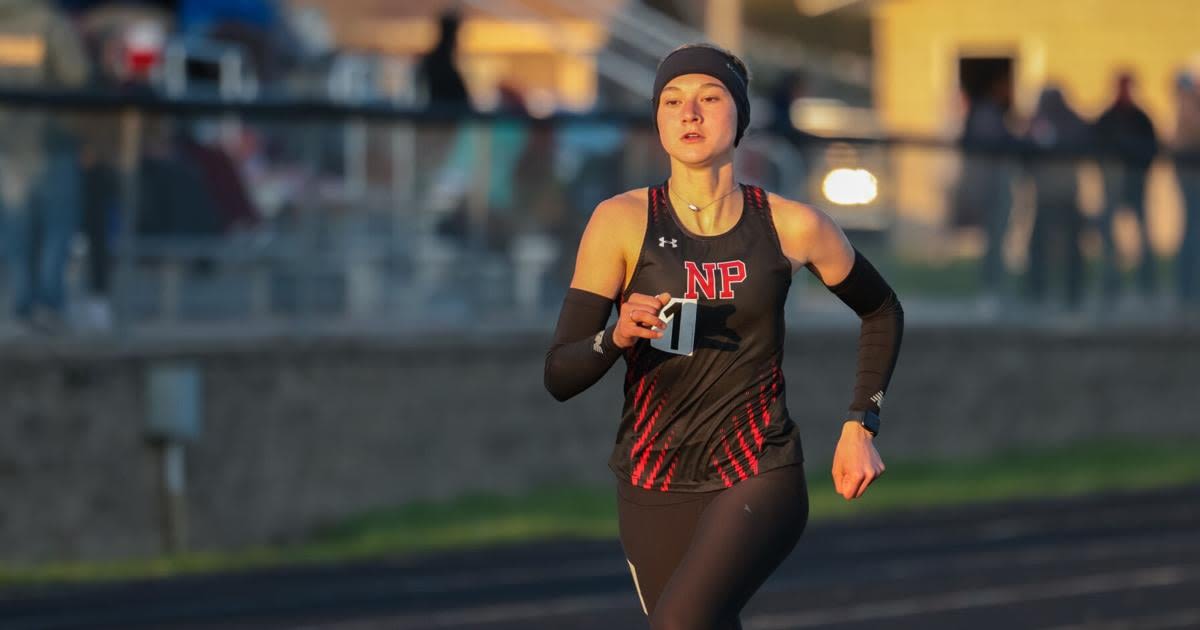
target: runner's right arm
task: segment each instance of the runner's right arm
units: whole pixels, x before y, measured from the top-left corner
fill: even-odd
[[[581,240],[573,280],[564,300],[551,346],[546,355],[544,380],[546,388],[557,400],[564,401],[587,389],[604,375],[626,348],[631,347],[638,338],[660,338],[662,333],[651,330],[648,326],[666,327],[656,314],[668,300],[634,293],[619,310],[617,322],[606,327],[612,307],[624,284],[626,267],[624,249],[620,246],[630,229],[621,213],[626,211],[618,197],[601,203],[594,212]]]

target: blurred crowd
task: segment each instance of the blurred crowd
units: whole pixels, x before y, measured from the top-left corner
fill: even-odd
[[[71,328],[105,330],[112,326],[113,264],[126,231],[144,243],[156,238],[201,239],[286,228],[296,221],[294,206],[334,179],[350,178],[344,127],[311,125],[302,135],[281,124],[230,125],[228,120],[143,113],[135,165],[121,164],[121,124],[114,114],[52,113],[0,106],[0,193],[4,259],[11,314],[25,328],[44,333],[64,332]],[[293,96],[335,74],[336,54],[322,29],[295,23],[305,17],[273,0],[61,0],[0,0],[0,88],[46,89],[72,88],[111,93],[172,95],[183,81],[223,96],[219,45],[237,47],[257,87],[274,86]],[[506,253],[533,222],[551,234],[544,240],[578,237],[587,215],[562,211],[564,207],[590,208],[615,190],[626,132],[621,125],[586,121],[554,129],[529,123],[526,96],[512,84],[503,83],[494,112],[517,116],[492,123],[449,122],[417,130],[421,167],[433,173],[429,180],[413,182],[418,200],[434,223],[428,230],[448,243]],[[460,18],[453,13],[442,16],[437,44],[412,65],[410,102],[444,113],[476,110],[456,61]],[[68,310],[64,273],[72,255],[82,252],[87,265],[81,293]],[[165,58],[169,42],[185,42],[203,53],[174,69]],[[125,172],[137,171],[135,191],[123,190]],[[364,149],[367,170],[378,171],[373,150]],[[154,255],[141,253],[138,261],[154,263]],[[485,207],[486,219],[479,221],[478,206]],[[121,211],[132,200],[137,212]],[[217,56],[203,56],[216,45]]]
[[[212,124],[179,123],[164,115],[145,118],[136,166],[120,164],[121,128],[116,115],[50,112],[4,106],[0,111],[0,224],[12,315],[25,326],[41,332],[61,332],[67,325],[65,268],[80,234],[87,259],[86,279],[76,318],[85,326],[104,330],[112,325],[111,288],[112,253],[124,227],[119,209],[123,168],[140,171],[135,197],[141,209],[131,230],[141,236],[198,236],[224,234],[254,226],[260,220],[246,183],[256,148],[253,134],[226,137],[218,145]],[[172,2],[71,0],[0,0],[0,87],[35,90],[80,89],[102,92],[150,92],[152,71],[161,67],[168,37],[186,37],[233,44],[244,50],[255,75],[264,78],[283,71],[298,49],[279,39],[278,17],[271,2],[177,0]]]
[[[268,234],[288,224],[324,177],[349,178],[344,127],[308,124],[316,143],[269,124],[239,125],[228,120],[144,113],[137,154],[122,157],[122,127],[114,114],[55,113],[0,104],[0,238],[12,316],[28,329],[54,333],[73,327],[105,330],[112,326],[112,266],[123,239],[206,239]],[[1169,134],[1156,129],[1137,101],[1134,76],[1117,76],[1112,103],[1095,121],[1083,120],[1056,86],[1046,87],[1029,119],[1015,122],[1011,77],[998,75],[988,83],[968,87],[962,139],[963,170],[952,201],[954,224],[979,227],[985,235],[980,278],[988,301],[1010,299],[1002,245],[1013,220],[1014,190],[1033,189],[1034,214],[1023,293],[1035,303],[1052,300],[1051,284],[1061,284],[1061,303],[1079,309],[1088,283],[1083,241],[1095,234],[1100,242],[1099,283],[1104,299],[1114,299],[1124,290],[1113,217],[1126,210],[1136,221],[1141,248],[1134,286],[1147,298],[1162,293],[1146,220],[1147,174],[1155,158],[1171,155],[1185,211],[1182,245],[1174,262],[1172,291],[1185,306],[1200,303],[1200,90],[1195,76],[1181,71],[1176,82],[1177,122]],[[207,84],[225,98],[249,97],[275,85],[294,92],[334,72],[338,57],[326,25],[275,0],[0,0],[0,88],[37,89],[80,88],[99,92],[181,94]],[[428,233],[461,251],[484,252],[514,260],[537,250],[546,286],[567,286],[570,264],[554,264],[579,237],[593,206],[655,167],[654,163],[629,163],[630,155],[657,155],[654,135],[624,123],[586,117],[546,126],[529,114],[546,114],[517,83],[500,80],[492,112],[517,114],[486,122],[452,117],[415,129],[414,156],[420,175],[409,186]],[[808,95],[803,73],[785,71],[771,86],[759,131],[799,149],[784,174],[753,148],[742,148],[739,168],[775,190],[809,199],[770,183],[801,179],[825,141],[792,125],[791,105]],[[412,64],[406,103],[440,113],[478,109],[458,64],[460,17],[443,14],[435,45]],[[645,111],[645,100],[600,76],[594,106],[598,110]],[[1096,166],[1104,181],[1103,210],[1094,218],[1079,204],[1081,168]],[[67,313],[66,269],[74,254],[85,261],[80,294]],[[199,53],[172,67],[167,44],[181,42]],[[224,62],[223,46],[238,50],[237,77]],[[370,150],[364,149],[365,170],[381,170]]]
[[[1034,215],[1022,293],[1036,304],[1049,301],[1052,276],[1061,283],[1061,303],[1070,309],[1080,309],[1087,283],[1083,242],[1089,230],[1100,238],[1098,285],[1102,305],[1111,307],[1122,294],[1122,273],[1116,237],[1116,213],[1126,210],[1135,221],[1139,245],[1134,284],[1141,300],[1154,306],[1162,295],[1173,293],[1182,307],[1193,309],[1200,305],[1200,92],[1195,75],[1182,69],[1175,79],[1176,123],[1172,135],[1160,133],[1137,101],[1134,74],[1121,71],[1115,78],[1111,103],[1095,120],[1088,121],[1075,111],[1060,88],[1049,84],[1041,91],[1035,111],[1026,121],[1013,121],[1011,77],[1000,74],[973,93],[966,94],[967,108],[962,137],[964,165],[953,203],[955,223],[982,227],[986,236],[980,276],[986,300],[998,305],[1006,291],[1003,245],[1012,220],[1014,184],[1027,183],[1033,188]],[[1184,232],[1173,269],[1174,287],[1170,293],[1163,292],[1154,252],[1147,217],[1147,179],[1154,160],[1163,154],[1170,155],[1184,211]],[[1089,216],[1080,205],[1081,167],[1097,166],[1103,181],[1103,202],[1098,216]]]

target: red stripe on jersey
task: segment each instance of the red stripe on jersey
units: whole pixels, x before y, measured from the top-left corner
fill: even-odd
[[[727,437],[722,437],[722,444],[729,459],[738,475],[740,480],[743,480],[747,478],[745,471],[737,461],[727,441]]]
[[[765,429],[769,425],[770,419],[770,415],[768,412],[768,403],[766,399],[766,385],[760,385],[759,400],[759,407],[763,422],[763,426]]]
[[[657,478],[670,446],[672,434],[668,433],[667,438],[660,452],[660,454],[652,470],[645,480],[644,488],[649,489],[653,486],[653,481]]]
[[[649,456],[654,446],[654,440],[652,438],[646,448],[641,452],[641,456],[633,471],[632,478],[633,485],[640,485],[639,483],[643,471],[649,459]]]
[[[746,407],[747,415],[755,444],[757,449],[761,452],[763,440],[763,437],[754,420],[754,411],[750,403],[746,403]]]
[[[641,452],[641,448],[645,443],[647,439],[650,435],[650,431],[663,406],[663,401],[660,401],[656,408],[654,413],[651,415],[650,420],[647,424],[646,430],[642,432],[638,439],[633,446],[630,454],[631,458],[635,457]]]
[[[654,445],[654,440],[651,436],[648,444],[645,443],[646,438],[651,435],[656,420],[663,407],[663,401],[660,401],[649,421],[643,434],[631,451],[631,461],[640,451],[641,455],[640,460],[636,466],[633,476],[633,482],[636,486]],[[645,449],[641,448],[645,444]]]
[[[653,449],[654,445],[653,437],[645,449],[641,452],[641,456],[633,471],[632,478],[632,482],[634,485],[638,485],[642,474],[649,459],[649,456]]]
[[[782,383],[782,374],[777,363],[771,367],[773,371],[772,376],[772,385],[773,391],[777,396],[780,390]]]
[[[783,394],[782,380],[781,375],[777,374],[777,378],[773,381],[772,394],[769,400],[768,405],[774,405],[778,401]],[[763,413],[767,413],[765,409]]]
[[[736,432],[740,448],[747,460],[749,467],[753,472],[753,474],[757,474],[759,469],[757,457],[752,453],[744,438],[743,431],[739,428]]]
[[[650,385],[649,389],[642,400],[642,409],[639,413],[634,425],[633,429],[636,433],[646,416],[646,413],[652,400],[653,393],[656,385],[657,377]],[[638,397],[635,397],[635,409],[636,409]],[[639,397],[640,395],[640,386],[639,388]]]
[[[669,466],[663,483],[660,488],[661,491],[665,492],[669,490],[670,483],[678,461],[678,454],[676,453],[672,458],[670,466]]]
[[[714,466],[718,472],[723,481],[723,482],[726,487],[730,487],[734,484],[732,482],[726,474],[723,468],[719,463],[714,455],[712,458],[712,462]]]

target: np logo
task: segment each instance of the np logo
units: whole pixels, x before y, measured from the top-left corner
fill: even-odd
[[[699,265],[692,261],[685,261],[686,281],[684,299],[698,299],[701,295],[710,300],[720,299],[725,300],[734,298],[734,285],[745,281],[747,277],[747,269],[744,261],[738,260],[717,262],[704,262]]]
[[[664,237],[659,237],[659,246],[665,248],[668,243],[673,248],[677,248],[677,239],[671,239],[669,240]]]

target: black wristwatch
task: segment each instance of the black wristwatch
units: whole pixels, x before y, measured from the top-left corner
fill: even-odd
[[[877,436],[880,428],[880,419],[878,415],[870,410],[865,411],[850,411],[846,417],[847,421],[853,420],[857,422],[861,425],[874,436]]]

